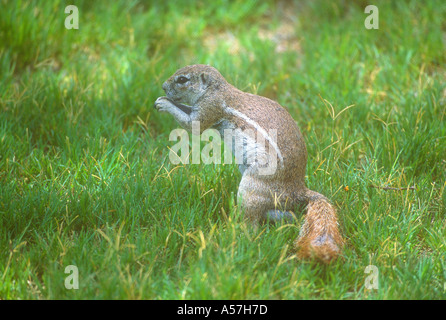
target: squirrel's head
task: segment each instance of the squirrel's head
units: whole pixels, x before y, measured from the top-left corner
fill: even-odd
[[[182,68],[175,72],[162,86],[168,98],[174,101],[188,105],[193,105],[207,92],[227,82],[222,75],[213,67],[206,65],[190,65]]]

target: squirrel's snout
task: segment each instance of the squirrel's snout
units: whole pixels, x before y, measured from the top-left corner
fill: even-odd
[[[164,82],[162,86],[162,88],[166,93],[167,87],[168,87],[167,82]]]

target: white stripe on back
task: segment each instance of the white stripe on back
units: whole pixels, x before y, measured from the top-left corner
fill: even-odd
[[[272,145],[276,152],[282,164],[283,164],[283,158],[281,153],[276,143],[269,135],[258,123],[247,116],[241,112],[232,108],[228,107],[225,104],[225,111],[230,114],[240,118],[247,122],[263,135],[266,140]]]

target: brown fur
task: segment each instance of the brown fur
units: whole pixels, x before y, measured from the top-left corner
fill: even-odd
[[[228,83],[215,68],[204,65],[194,65],[185,67],[179,70],[162,85],[167,97],[159,97],[154,105],[158,110],[169,112],[185,129],[190,130],[192,121],[200,121],[200,131],[213,127],[223,133],[224,126],[243,129],[247,128],[261,131],[260,128],[266,131],[273,129],[277,131],[277,147],[284,159],[272,175],[259,175],[255,165],[249,165],[247,170],[242,170],[242,178],[238,191],[238,202],[248,220],[257,225],[268,218],[272,211],[289,212],[307,205],[307,211],[300,235],[295,244],[298,257],[303,258],[314,257],[324,262],[334,261],[341,252],[344,242],[338,228],[338,219],[335,209],[323,195],[307,189],[304,182],[307,159],[307,152],[304,140],[298,126],[286,109],[276,102],[264,97],[243,92]],[[180,103],[192,109],[191,114],[182,112],[183,107],[178,108]],[[188,78],[186,83],[178,84],[178,79],[183,76]]]
[[[344,241],[338,229],[338,221],[336,212],[333,206],[325,199],[321,195],[314,200],[311,200],[312,197],[320,195],[312,191],[309,191],[309,201],[304,224],[301,230],[300,236],[295,242],[298,257],[303,258],[315,257],[325,262],[329,262],[336,258],[340,253],[344,243]]]

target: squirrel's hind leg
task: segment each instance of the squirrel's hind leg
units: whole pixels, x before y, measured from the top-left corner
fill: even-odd
[[[280,222],[291,223],[295,221],[295,217],[293,213],[289,211],[284,211],[273,209],[275,210],[271,210],[267,211],[266,216],[266,220],[269,222],[275,223]]]

